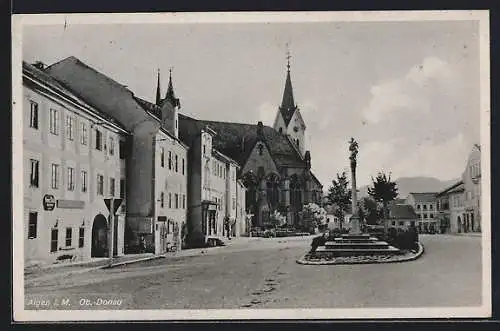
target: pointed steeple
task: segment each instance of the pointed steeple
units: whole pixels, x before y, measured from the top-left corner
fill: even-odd
[[[157,82],[156,99],[156,105],[159,106],[160,106],[161,102],[161,94],[160,77],[160,69],[158,68],[157,78]]]
[[[175,95],[172,80],[172,68],[170,68],[169,71],[169,82],[165,98],[165,100],[167,100],[171,102],[173,106],[179,107],[180,109],[180,103],[179,99],[175,97]]]
[[[294,101],[293,91],[290,73],[290,60],[291,56],[289,50],[287,53],[287,73],[284,90],[283,95],[282,104],[281,102],[280,110],[282,114],[287,126],[291,119],[294,112],[297,108]]]

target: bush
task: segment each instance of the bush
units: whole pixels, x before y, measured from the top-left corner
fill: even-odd
[[[389,244],[399,249],[404,250],[418,250],[418,234],[415,228],[410,228],[407,230],[392,228],[388,228],[388,235],[387,240]]]
[[[327,239],[328,238],[324,235],[323,235],[313,238],[311,245],[311,253],[314,253],[319,246],[323,246],[325,243]]]

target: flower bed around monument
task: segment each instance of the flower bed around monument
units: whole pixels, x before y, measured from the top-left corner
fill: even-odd
[[[424,248],[421,243],[417,243],[417,250],[404,250],[401,254],[393,255],[376,255],[354,256],[340,256],[336,257],[332,256],[318,257],[313,254],[315,253],[308,253],[301,259],[297,260],[297,263],[307,265],[331,265],[354,264],[390,263],[410,261],[417,259],[423,254]]]

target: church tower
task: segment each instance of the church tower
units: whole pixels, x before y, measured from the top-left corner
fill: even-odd
[[[300,153],[303,158],[306,150],[305,145],[305,135],[306,125],[294,100],[290,71],[290,54],[288,51],[287,58],[287,71],[285,84],[282,101],[277,113],[273,126],[276,131],[283,135],[287,136]]]
[[[178,129],[179,125],[178,114],[180,107],[180,100],[176,98],[173,86],[172,79],[172,69],[169,69],[169,81],[167,91],[164,99],[161,99],[160,74],[158,69],[158,77],[156,95],[156,105],[161,107],[161,122],[163,127],[173,134],[178,138]]]

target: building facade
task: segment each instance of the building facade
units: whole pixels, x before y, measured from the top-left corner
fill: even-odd
[[[87,260],[93,257],[102,257],[109,256],[110,235],[109,212],[104,199],[115,198],[125,198],[125,163],[119,147],[128,138],[128,132],[118,123],[96,108],[89,105],[47,74],[41,64],[34,66],[23,62],[23,109],[24,115],[23,130],[24,178],[25,260],[27,264],[41,262],[54,262],[61,259]],[[124,237],[125,219],[124,208],[119,208],[114,223],[113,254],[118,255],[124,254]]]
[[[438,215],[439,215],[442,232],[447,233],[460,233],[464,228],[464,185],[463,181],[458,181],[458,182],[438,193],[437,198]]]
[[[47,72],[70,88],[92,105],[96,105],[109,116],[115,119],[127,129],[130,135],[123,147],[127,167],[126,174],[127,181],[125,242],[126,240],[126,253],[143,252],[163,253],[170,246],[178,243],[185,217],[185,211],[182,207],[183,197],[187,191],[187,183],[186,172],[182,175],[182,159],[184,159],[184,169],[188,168],[187,159],[187,148],[178,138],[178,110],[180,104],[173,94],[173,87],[168,89],[165,97],[158,105],[150,103],[137,97],[123,85],[83,63],[74,57],[69,57],[47,68]],[[165,162],[170,162],[174,169],[165,168]],[[175,171],[175,159],[177,155],[177,171]]]
[[[435,233],[439,231],[440,225],[439,219],[437,213],[438,213],[437,204],[437,198],[436,200],[437,193],[432,192],[418,193],[413,192],[408,195],[406,200],[406,204],[411,205],[414,209],[416,213],[418,218],[417,227],[419,233]]]
[[[390,226],[397,229],[401,229],[406,230],[412,227],[416,227],[418,222],[421,222],[421,218],[414,210],[413,206],[406,204],[391,204],[389,212],[389,216]]]
[[[481,232],[481,151],[480,146],[476,144],[472,150],[467,161],[466,167],[463,173],[462,178],[464,185],[464,199],[465,219],[463,228],[463,232]]]

